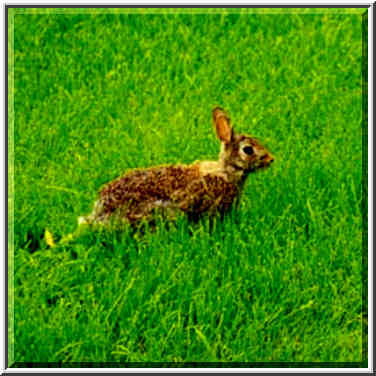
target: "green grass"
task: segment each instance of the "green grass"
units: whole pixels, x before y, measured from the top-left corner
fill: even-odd
[[[362,15],[366,10],[356,12],[290,13],[163,14],[15,13],[12,64],[14,83],[14,152],[14,215],[14,256],[9,256],[14,268],[11,295],[14,299],[14,362],[202,362],[361,362],[366,307],[362,304],[362,197],[366,194],[362,182]],[[238,131],[257,136],[275,154],[276,162],[269,170],[249,176],[239,209],[233,211],[224,219],[192,225],[182,218],[167,230],[163,223],[156,231],[140,236],[127,229],[122,233],[85,231],[68,245],[49,249],[42,238],[47,228],[57,239],[75,230],[78,216],[89,213],[101,186],[129,169],[168,163],[183,163],[216,158],[219,147],[211,123],[211,109],[218,104],[229,112]]]

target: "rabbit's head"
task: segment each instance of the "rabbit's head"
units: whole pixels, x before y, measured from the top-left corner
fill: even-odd
[[[217,136],[221,142],[221,150],[219,160],[224,171],[226,171],[228,175],[243,177],[250,173],[262,168],[266,168],[274,161],[274,157],[272,155],[257,139],[250,136],[235,133],[230,123],[230,120],[225,111],[218,107],[216,107],[212,113]]]

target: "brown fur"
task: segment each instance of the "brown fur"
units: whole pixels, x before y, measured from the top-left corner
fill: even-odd
[[[217,135],[222,142],[221,149],[218,161],[203,161],[188,165],[162,166],[134,170],[111,182],[102,189],[98,200],[91,215],[83,220],[87,223],[104,223],[114,217],[132,223],[136,223],[143,219],[149,219],[158,209],[162,214],[173,215],[179,211],[185,213],[191,218],[196,218],[205,213],[212,214],[218,212],[223,213],[228,210],[234,201],[239,195],[244,182],[249,173],[261,168],[269,166],[273,159],[270,153],[254,138],[248,136],[235,134],[230,124],[230,120],[222,109],[217,108],[213,110],[213,119]],[[244,152],[244,147],[253,147],[250,155]]]
[[[218,176],[210,175],[201,176],[198,165],[190,166],[165,166],[133,171],[105,186],[100,193],[100,200],[102,207],[102,216],[107,217],[113,214],[129,221],[134,222],[148,216],[157,208],[162,210],[169,209],[179,209],[191,216],[199,215],[205,212],[212,212],[217,210],[223,212],[227,210],[237,195],[237,187]]]

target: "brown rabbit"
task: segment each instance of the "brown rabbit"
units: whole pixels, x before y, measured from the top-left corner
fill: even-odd
[[[95,204],[93,212],[88,216],[79,218],[79,223],[106,223],[112,218],[136,224],[145,219],[149,221],[155,212],[159,212],[170,217],[180,211],[186,213],[188,217],[194,219],[199,217],[203,214],[224,213],[240,194],[244,182],[248,174],[262,168],[268,167],[274,159],[267,149],[254,138],[246,135],[236,134],[230,124],[230,120],[226,113],[218,107],[211,111],[217,136],[222,143],[218,161],[201,161],[188,165],[176,165],[162,166],[133,170],[121,177],[107,184],[100,192],[99,199]]]

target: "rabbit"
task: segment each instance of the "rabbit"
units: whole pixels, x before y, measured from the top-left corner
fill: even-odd
[[[114,219],[134,225],[146,220],[150,222],[157,211],[169,218],[175,218],[177,213],[184,213],[191,219],[196,219],[205,214],[212,215],[216,213],[224,214],[240,196],[244,182],[249,174],[258,170],[270,166],[274,159],[271,153],[256,139],[252,137],[236,133],[230,123],[230,119],[223,109],[217,107],[212,110],[212,116],[216,134],[221,143],[218,161],[198,161],[188,165],[171,165],[132,170],[121,177],[105,185],[100,192],[92,213],[88,216],[79,218],[79,224],[105,224]]]

